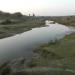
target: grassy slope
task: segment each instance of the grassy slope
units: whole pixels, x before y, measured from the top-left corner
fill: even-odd
[[[26,18],[28,19],[19,23],[12,24],[8,24],[4,25],[0,24],[0,38],[2,38],[14,35],[18,33],[24,32],[31,29],[31,28],[43,26],[45,25],[44,22],[45,21],[41,18],[37,18],[34,17],[30,18]]]
[[[53,20],[58,23],[63,24],[69,26],[75,26],[75,16],[61,16],[63,17],[59,16],[61,17],[52,17],[51,20]]]
[[[75,34],[70,34],[72,35],[67,36],[59,42],[50,44],[51,43],[41,46],[41,47],[34,50],[33,63],[39,66],[46,66],[50,67],[48,66],[53,67],[59,67],[64,69],[68,68],[69,69],[75,69]]]

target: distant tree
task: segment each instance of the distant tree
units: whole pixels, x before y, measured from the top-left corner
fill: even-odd
[[[31,16],[30,13],[29,16]]]
[[[19,12],[17,12],[12,15],[19,17],[20,17],[24,16]]]
[[[33,17],[35,17],[35,14],[33,12]]]
[[[67,20],[70,20],[70,17],[68,17]]]

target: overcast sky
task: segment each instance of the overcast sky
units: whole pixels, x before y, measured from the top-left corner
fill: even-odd
[[[43,15],[46,16],[51,16],[66,15],[74,15],[75,13],[75,0],[0,0],[0,10],[7,12],[12,12],[10,13],[17,12],[22,12],[24,14],[28,15],[30,12],[30,14],[35,13],[36,15],[43,16]]]

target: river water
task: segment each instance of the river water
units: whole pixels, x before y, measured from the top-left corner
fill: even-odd
[[[26,57],[31,57],[32,55],[32,49],[34,49],[34,48],[46,43],[51,42],[49,41],[53,42],[52,41],[54,42],[55,40],[59,40],[63,38],[63,37],[72,33],[75,32],[75,29],[71,27],[71,28],[64,25],[63,25],[56,23],[54,24],[47,24],[47,26],[46,27],[34,28],[33,29],[20,34],[18,34],[14,36],[6,38],[0,40],[0,61],[9,60],[9,59],[23,57],[23,56]]]

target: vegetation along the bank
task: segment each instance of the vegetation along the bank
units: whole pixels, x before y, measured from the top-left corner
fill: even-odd
[[[56,40],[55,42],[51,42],[47,44],[45,44],[33,50],[33,54],[32,59],[28,60],[27,60],[23,57],[24,58],[20,58],[10,61],[8,61],[4,63],[0,64],[0,75],[75,75],[75,33],[74,33],[70,35],[67,35],[66,37],[59,41]],[[75,26],[75,16],[64,16],[56,17],[44,16],[46,17],[42,16],[43,17],[37,16],[29,16],[23,15],[19,12],[13,14],[7,13],[0,11],[0,38],[2,38],[14,35],[18,33],[20,33],[30,30],[32,28],[38,27],[45,26],[45,20],[52,20],[61,24],[63,24],[69,26]]]

